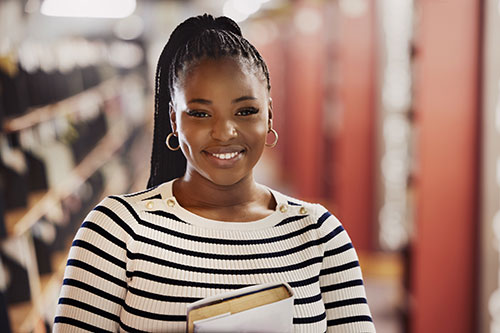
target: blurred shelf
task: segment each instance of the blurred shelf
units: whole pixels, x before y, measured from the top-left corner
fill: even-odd
[[[32,305],[31,302],[23,302],[18,304],[13,305],[9,305],[8,310],[9,318],[11,327],[13,332],[20,332],[15,328],[20,328],[24,321],[29,315],[32,309]]]
[[[25,333],[32,332],[43,322],[43,318],[35,308],[32,302],[29,301],[9,306],[9,313],[11,328],[13,332],[20,333]],[[45,274],[40,277],[41,287],[41,296],[42,304],[46,304],[44,301],[48,299],[55,289],[59,290],[62,282],[64,271],[66,265],[67,251],[61,251],[54,254],[52,260],[53,273]]]
[[[47,305],[56,304],[60,289],[63,281],[68,253],[72,243],[72,239],[69,239],[66,244],[65,249],[52,255],[52,266],[54,271],[51,273],[40,276],[41,288],[41,304]],[[9,307],[9,315],[11,319],[11,326],[14,332],[25,333],[33,332],[38,325],[44,321],[43,309],[36,310],[32,302],[24,302],[19,304]],[[108,195],[117,194],[110,190],[110,185],[114,179],[110,179],[101,196],[97,198],[96,203],[104,197]],[[144,172],[149,171],[148,167],[137,171],[136,175],[140,175],[145,176]],[[126,190],[124,187],[122,191]]]
[[[126,136],[126,125],[123,120],[119,123],[115,124],[98,144],[73,171],[70,175],[61,185],[46,191],[39,191],[31,193],[28,197],[28,202],[27,207],[19,208],[7,211],[5,215],[5,223],[8,236],[19,236],[25,232],[53,206],[54,202],[70,194],[104,164],[104,162],[125,142],[118,139]],[[9,125],[11,130],[19,130],[47,120],[58,115],[74,112],[78,109],[73,105],[90,93],[99,93],[103,95],[103,99],[106,100],[117,94],[118,88],[122,85],[126,85],[128,81],[132,81],[138,79],[132,74],[121,78],[116,78],[108,80],[93,88],[64,100],[54,105],[36,109],[24,116],[7,121],[4,125]]]
[[[400,254],[396,253],[375,252],[371,253],[358,252],[359,260],[364,277],[377,278],[402,279],[404,267],[403,266],[403,259]]]
[[[37,191],[31,193],[28,197],[28,202],[26,207],[18,208],[7,211],[4,217],[5,219],[5,223],[8,235],[10,236],[14,235],[14,231],[16,223],[22,219],[26,215],[29,210],[38,205],[41,200],[47,195],[47,191]]]
[[[101,140],[98,144],[71,173],[62,184],[43,193],[37,193],[30,196],[28,208],[22,209],[17,209],[6,213],[6,227],[9,236],[20,236],[32,227],[54,204],[72,193],[81,185],[96,171],[107,162],[110,158],[124,143],[123,137],[127,135],[126,123],[116,123]]]
[[[113,78],[103,82],[96,86],[60,101],[46,106],[40,107],[30,108],[26,114],[17,117],[4,119],[2,128],[3,132],[8,133],[22,130],[52,119],[56,117],[63,116],[79,112],[79,108],[77,107],[84,99],[93,94],[101,96],[102,100],[106,100],[111,97],[116,93],[116,88],[123,79],[121,78]]]
[[[120,150],[125,146],[136,130],[145,131],[149,124],[148,120],[127,113],[124,107],[124,113],[120,112],[122,99],[106,104],[106,117],[109,128],[106,133],[78,165],[55,186],[46,191],[38,191],[30,193],[26,207],[7,211],[5,215],[5,223],[7,231],[7,238],[17,238],[22,239],[31,262],[32,269],[28,272],[32,292],[30,301],[8,306],[8,310],[12,332],[46,332],[44,323],[52,322],[62,284],[66,261],[73,236],[63,243],[64,250],[51,254],[52,272],[44,275],[38,275],[32,238],[30,230],[38,221],[65,198],[74,193],[96,172],[101,169],[105,170],[106,165],[114,160]],[[116,96],[128,96],[132,84],[141,84],[141,78],[133,74],[109,80],[91,89],[49,106],[32,109],[26,115],[10,119],[2,124],[6,132],[18,131],[54,118],[85,111],[89,104],[106,102]],[[144,138],[143,134],[140,141],[127,149],[127,155],[135,153],[134,160],[140,160],[141,164],[126,167],[135,169],[133,181],[139,182],[138,175],[142,180],[143,189],[147,180],[148,163],[144,164],[144,144],[150,145],[150,140]],[[105,179],[106,183],[103,193],[94,197],[95,205],[105,196],[119,191],[126,192],[130,184],[119,178],[119,172],[112,172]]]
[[[66,182],[56,189],[34,194],[30,199],[31,206],[23,211],[18,210],[9,213],[7,221],[9,221],[8,228],[10,235],[21,235],[29,229],[46,211],[55,200],[60,200],[71,193],[96,171],[113,158],[116,153],[124,144],[127,131],[123,124],[117,124],[101,139],[99,143],[74,170]],[[69,239],[64,250],[53,255],[52,260],[53,273],[40,276],[41,291],[39,304],[48,305],[57,300],[62,283],[68,253],[72,239]],[[9,314],[11,321],[11,326],[14,332],[31,332],[43,322],[43,309],[36,309],[35,304],[31,301],[9,306]],[[117,194],[105,189],[103,194],[97,200],[109,194]],[[22,218],[16,222],[15,218]],[[140,170],[141,174],[146,170]]]

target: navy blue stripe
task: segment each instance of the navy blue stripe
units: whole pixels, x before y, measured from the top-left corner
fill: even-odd
[[[356,322],[373,322],[371,317],[369,316],[351,316],[353,317],[348,317],[336,319],[328,320],[327,322],[327,326],[334,326],[346,324]]]
[[[363,285],[363,281],[360,279],[356,279],[358,280],[353,280],[336,284],[325,286],[321,287],[321,292],[323,293],[331,291],[336,290],[357,286],[359,286]]]
[[[154,211],[146,211],[146,213],[148,213],[159,216],[171,219],[185,224],[191,225],[191,224],[187,222],[182,220],[175,215],[161,210],[156,210]]]
[[[133,328],[125,324],[121,321],[120,320],[120,325],[121,329],[125,331],[125,332],[138,333],[151,333],[148,331],[144,331]]]
[[[322,238],[321,239],[323,244],[327,243],[328,241],[332,239],[343,231],[344,231],[344,228],[342,226],[338,226],[338,227],[331,231],[325,236]]]
[[[301,204],[295,202],[289,201],[287,201],[288,204],[294,206],[301,206]]]
[[[221,254],[200,252],[183,249],[148,238],[136,234],[127,223],[122,220],[112,211],[108,208],[103,206],[99,206],[94,208],[106,215],[129,234],[130,237],[137,241],[138,241],[165,249],[173,252],[196,257],[223,260],[251,260],[284,256],[299,252],[310,247],[319,245],[327,242],[343,230],[341,226],[338,227],[327,235],[322,238],[303,243],[293,248],[272,253],[261,253],[242,255]],[[102,231],[103,229],[97,226],[91,225],[87,223],[85,226],[90,228],[101,234],[105,237],[111,240],[108,235],[110,234]],[[206,241],[212,243],[219,241],[209,238],[204,238],[198,237],[200,242]],[[313,224],[301,230],[308,229],[303,232],[305,232],[315,228]],[[191,235],[179,234],[178,236],[184,238]],[[168,230],[172,233],[177,233],[176,231]],[[212,240],[211,242],[206,240]]]
[[[292,288],[301,287],[313,284],[319,281],[319,276],[316,275],[309,278],[302,280],[290,282],[288,282],[289,284]]]
[[[333,215],[330,212],[326,211],[318,220],[318,225],[322,225],[322,223],[329,217]]]
[[[321,314],[316,316],[310,317],[297,318],[293,318],[293,323],[296,324],[306,324],[315,323],[324,320],[326,317],[326,313],[324,312]]]
[[[91,293],[102,298],[110,301],[120,305],[120,306],[123,305],[124,300],[121,298],[115,296],[95,287],[83,282],[76,280],[68,278],[67,278],[63,280],[63,285],[75,287]]]
[[[328,309],[336,308],[350,305],[359,304],[367,304],[367,302],[366,298],[365,298],[359,297],[361,298],[355,298],[343,300],[327,303],[325,304],[325,308]]]
[[[126,274],[128,278],[137,277],[165,284],[171,285],[193,287],[205,288],[212,289],[221,289],[234,290],[250,286],[253,284],[220,284],[214,283],[200,282],[185,280],[179,280],[151,274],[147,272],[137,271],[127,271]],[[319,276],[316,275],[309,278],[303,280],[287,282],[293,288],[301,287],[313,284],[319,281]]]
[[[142,260],[154,263],[160,265],[186,271],[196,272],[209,274],[232,275],[241,275],[264,274],[287,272],[304,268],[322,262],[323,257],[314,257],[296,264],[284,266],[263,268],[245,269],[220,269],[195,266],[191,266],[169,261],[155,257],[139,253],[133,253],[127,250],[127,257],[132,260]]]
[[[67,262],[67,266],[71,266],[78,267],[87,271],[119,286],[122,287],[126,288],[127,284],[125,280],[121,280],[90,265],[86,263],[76,259],[69,259]]]
[[[320,272],[320,275],[326,275],[334,273],[336,273],[347,270],[352,268],[359,267],[359,262],[357,261],[354,261],[347,263],[337,266],[331,267],[326,269],[322,269]]]
[[[331,250],[325,251],[324,256],[325,257],[327,257],[337,255],[346,251],[353,248],[353,247],[352,243],[348,243],[342,246]]]
[[[135,234],[135,233],[129,225],[129,224],[124,221],[115,213],[112,210],[105,206],[97,206],[94,210],[98,211],[104,214],[109,218],[112,220],[119,226],[132,238],[134,238]]]
[[[137,213],[131,206],[128,202],[121,198],[117,196],[109,196],[109,198],[113,199],[121,203],[129,212],[134,218],[135,220],[139,222],[142,221],[142,220]]]
[[[294,304],[296,305],[313,303],[318,301],[322,300],[322,295],[320,294],[316,294],[318,295],[310,296],[312,297],[300,298],[294,299]]]
[[[180,286],[197,287],[201,288],[218,289],[238,289],[250,286],[246,284],[219,284],[211,283],[199,282],[184,280],[179,280],[168,278],[161,276],[157,276],[146,272],[138,271],[126,272],[128,278],[138,277],[157,282],[165,284],[175,285]]]
[[[158,194],[154,195],[154,196],[143,199],[140,201],[144,201],[156,199],[162,199],[162,198],[161,194]]]
[[[111,331],[104,330],[102,327],[96,327],[87,323],[83,322],[79,320],[67,317],[62,316],[58,316],[54,318],[54,323],[57,323],[66,324],[86,330],[92,332],[105,332],[114,333]]]
[[[170,321],[179,322],[186,321],[186,315],[170,315],[153,313],[137,309],[132,307],[125,303],[123,307],[124,310],[131,314],[144,318],[163,321]]]
[[[124,197],[132,197],[147,193],[157,188],[160,185],[156,185],[156,186],[151,187],[145,190],[138,192],[124,195]]]
[[[109,262],[114,264],[120,268],[125,269],[126,269],[126,262],[122,261],[106,252],[87,242],[83,240],[78,240],[78,239],[73,241],[72,246],[77,247],[83,248],[91,252]]]
[[[211,244],[218,244],[238,246],[248,245],[267,244],[281,241],[298,236],[310,230],[318,229],[318,226],[314,224],[309,225],[299,230],[292,232],[288,234],[277,236],[265,239],[241,239],[237,240],[229,239],[218,239],[196,236],[179,232],[160,226],[150,223],[146,221],[139,221],[139,223],[154,230],[155,230],[180,238],[192,241]]]
[[[299,215],[297,216],[293,216],[286,218],[277,224],[276,223],[275,227],[282,226],[289,223],[297,221],[309,216],[310,215]]]
[[[126,243],[113,235],[112,235],[100,226],[95,223],[91,221],[85,221],[82,225],[81,227],[93,230],[101,236],[105,238],[119,247],[124,250],[126,249]]]
[[[58,304],[63,304],[73,306],[107,319],[117,322],[119,321],[119,316],[113,314],[105,311],[99,308],[93,306],[87,303],[84,303],[80,301],[74,299],[61,297],[59,300]]]
[[[168,295],[152,293],[147,291],[137,289],[129,286],[128,288],[128,292],[138,296],[150,299],[154,299],[159,301],[175,303],[192,303],[197,301],[201,299],[202,298],[190,297],[172,296]]]

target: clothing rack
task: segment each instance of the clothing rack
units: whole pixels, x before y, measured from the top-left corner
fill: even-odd
[[[25,291],[24,299],[6,300],[6,304],[0,303],[0,311],[8,312],[9,323],[2,323],[0,330],[8,332],[39,332],[50,331],[60,290],[68,252],[75,232],[87,213],[106,195],[129,192],[133,189],[137,190],[145,188],[148,168],[144,165],[148,152],[143,146],[150,143],[151,123],[146,116],[152,107],[152,98],[145,88],[144,67],[143,63],[134,68],[117,69],[112,77],[108,75],[97,75],[86,89],[49,104],[22,108],[13,115],[11,110],[2,109],[2,97],[0,93],[0,137],[3,145],[9,135],[17,139],[23,131],[30,131],[42,126],[57,127],[55,123],[62,119],[69,124],[68,134],[79,137],[82,124],[98,120],[100,125],[98,129],[90,124],[86,134],[91,140],[84,142],[88,147],[74,146],[66,142],[67,147],[83,150],[75,158],[74,167],[55,184],[50,184],[46,189],[30,190],[27,195],[25,204],[0,212],[5,233],[0,239],[0,295],[9,292],[9,288]],[[36,237],[41,225],[49,226],[52,231],[48,233],[53,239],[43,246],[50,248],[46,258],[39,258],[45,253],[37,253],[37,244],[43,243]],[[12,261],[27,279],[24,285],[22,279],[16,279],[12,266]],[[62,220],[52,219],[51,215],[56,215]],[[5,185],[1,176],[0,187]],[[49,273],[44,265],[51,267]],[[118,177],[126,172],[126,176]]]
[[[107,99],[113,96],[116,92],[116,87],[118,83],[118,78],[112,78],[102,83],[95,87],[63,100],[50,105],[30,109],[27,114],[9,119],[4,120],[3,127],[4,133],[8,133],[22,130],[36,125],[42,122],[48,121],[58,116],[66,116],[72,113],[78,112],[78,109],[72,108],[68,108],[68,106],[77,104],[83,97],[92,94],[97,94],[102,95],[103,99]]]
[[[32,205],[28,209],[24,209],[6,214],[6,226],[9,235],[14,237],[20,236],[29,230],[42,216],[51,206],[53,202],[58,201],[72,193],[75,188],[77,188],[106,162],[110,155],[114,154],[124,142],[117,138],[124,137],[127,128],[124,122],[113,126],[106,135],[98,146],[92,150],[78,166],[74,168],[73,172],[67,180],[60,186],[50,189],[44,193],[37,193],[31,201]],[[33,125],[33,119],[27,118],[12,119],[8,124],[16,123],[18,129],[25,128]],[[102,84],[91,92],[103,90],[108,98],[112,96],[109,92],[109,88],[112,84],[117,85],[118,79],[113,79]],[[56,106],[41,108],[33,111],[40,114],[52,112],[47,110],[54,110]],[[85,92],[68,100],[60,102],[62,104],[72,103],[77,102],[80,97],[88,92]],[[134,77],[128,77],[123,81],[134,80]],[[60,109],[65,113],[67,109],[61,107]],[[27,116],[31,116],[30,112]]]

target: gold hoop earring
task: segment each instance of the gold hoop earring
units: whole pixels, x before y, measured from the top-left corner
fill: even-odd
[[[170,145],[169,141],[172,136],[176,136],[177,135],[173,132],[169,133],[166,139],[166,142],[165,142],[168,148],[173,151],[176,151],[180,149],[180,144],[178,147],[174,148]]]
[[[272,148],[276,146],[279,137],[277,131],[272,128],[270,128],[268,132],[268,133],[271,132],[274,134],[275,138],[275,139],[272,143],[268,144],[266,141],[265,146]]]

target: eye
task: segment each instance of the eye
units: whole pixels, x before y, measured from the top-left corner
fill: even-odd
[[[259,111],[259,109],[252,107],[248,107],[250,108],[244,108],[237,111],[236,115],[245,116],[247,116],[258,113]]]
[[[192,117],[203,118],[211,116],[206,112],[198,110],[189,110],[188,109],[187,114]]]

